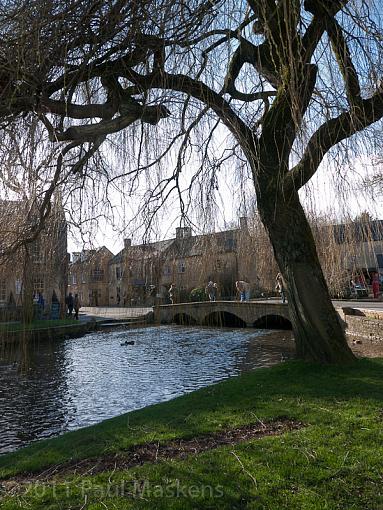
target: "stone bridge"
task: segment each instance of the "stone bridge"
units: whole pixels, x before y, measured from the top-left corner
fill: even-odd
[[[200,302],[184,303],[169,305],[162,305],[154,307],[154,316],[155,322],[165,324],[174,323],[182,325],[195,325],[243,327],[290,329],[289,313],[287,304],[273,302],[257,301],[242,302],[234,301],[218,301],[214,302]]]

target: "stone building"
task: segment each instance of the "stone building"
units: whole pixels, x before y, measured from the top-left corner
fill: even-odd
[[[50,214],[41,233],[31,242],[21,242],[28,239],[38,218],[38,211],[26,201],[0,201],[1,254],[0,259],[0,308],[9,310],[25,308],[26,300],[37,300],[37,295],[44,299],[44,314],[48,317],[51,313],[52,303],[60,304],[63,312],[67,283],[68,256],[67,251],[67,225],[62,207],[58,198],[56,197]],[[59,308],[55,306],[56,314],[60,313]]]
[[[82,306],[106,306],[110,303],[108,299],[109,293],[109,262],[113,257],[113,253],[104,246],[98,249],[80,251],[72,254],[72,259],[69,266],[68,285],[68,293],[70,292],[74,295],[78,293]]]
[[[138,245],[132,245],[131,239],[124,239],[124,248],[114,257],[109,262],[109,305],[126,306],[144,304],[153,304],[161,282],[162,266],[166,258],[166,251],[174,240],[168,240]]]
[[[179,227],[176,231],[176,237],[167,250],[160,281],[162,286],[168,288],[172,282],[176,287],[180,300],[187,300],[192,290],[198,288],[204,288],[209,280],[216,282],[218,287],[218,296],[223,299],[233,295],[236,280],[239,276],[238,244],[239,246],[238,230],[232,230],[196,236],[192,235],[189,227]]]
[[[177,297],[180,301],[189,300],[191,291],[198,288],[202,295],[208,281],[212,280],[218,284],[218,299],[233,299],[236,295],[235,280],[244,280],[250,282],[252,298],[262,295],[275,295],[275,279],[278,269],[268,237],[258,218],[249,219],[242,217],[239,222],[239,228],[193,236],[190,227],[178,227],[174,238],[162,241],[133,245],[130,239],[124,239],[124,247],[115,257],[106,247],[74,254],[70,269],[68,292],[79,294],[83,306],[117,306],[148,305],[167,301],[169,287],[173,283],[177,290]],[[354,222],[347,224],[313,223],[312,227],[321,264],[332,295],[337,295],[353,272],[364,274],[367,281],[372,272],[379,271],[383,275],[383,221],[374,220],[366,223]]]
[[[351,273],[360,273],[364,275],[365,279],[369,282],[373,273],[377,272],[383,277],[383,220],[371,220],[367,221],[356,221],[332,226],[334,239],[339,248],[344,267]]]
[[[113,257],[113,253],[104,246],[100,248],[92,250],[85,250],[73,253],[71,262],[69,266],[68,285],[68,293],[78,294],[82,306],[107,306],[109,303],[109,262]]]
[[[166,301],[171,283],[175,284],[180,300],[190,299],[190,291],[196,288],[204,288],[210,278],[217,283],[220,298],[232,298],[235,293],[235,280],[244,278],[256,287],[257,283],[255,263],[250,247],[252,240],[248,232],[247,223],[243,217],[239,228],[226,231],[193,236],[190,227],[180,227],[176,229],[176,237],[168,240],[132,246],[130,239],[125,240],[124,247],[109,263],[110,286],[109,305],[152,304],[156,300]]]

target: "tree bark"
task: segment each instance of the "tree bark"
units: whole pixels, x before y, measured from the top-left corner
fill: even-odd
[[[351,363],[355,358],[347,343],[341,322],[332,304],[316,250],[314,239],[308,222],[299,200],[298,193],[294,190],[288,198],[276,190],[269,189],[272,181],[259,179],[257,188],[258,207],[262,221],[267,231],[272,244],[275,256],[286,286],[290,316],[295,339],[297,356],[302,359],[324,363]],[[267,182],[268,188],[262,190]]]

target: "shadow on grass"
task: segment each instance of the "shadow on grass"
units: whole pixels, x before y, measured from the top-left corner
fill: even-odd
[[[49,466],[75,460],[123,450],[139,444],[156,441],[167,441],[177,438],[187,438],[215,432],[223,428],[232,428],[262,420],[274,419],[285,416],[312,424],[335,424],[360,410],[365,413],[376,413],[382,404],[383,390],[383,360],[361,359],[351,366],[322,366],[295,361],[267,369],[259,369],[161,404],[155,405],[107,420],[97,425],[65,434],[59,437],[38,442],[13,453],[0,457],[0,479],[8,478],[18,473],[39,471]]]

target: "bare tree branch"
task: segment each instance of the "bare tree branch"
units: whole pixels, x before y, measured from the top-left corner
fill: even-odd
[[[301,160],[286,176],[284,185],[286,192],[293,189],[299,189],[308,182],[315,173],[324,157],[329,150],[338,143],[369,126],[383,117],[383,92],[379,91],[370,98],[361,101],[360,106],[357,112],[351,111],[345,112],[338,116],[323,123],[310,139],[304,154]]]

